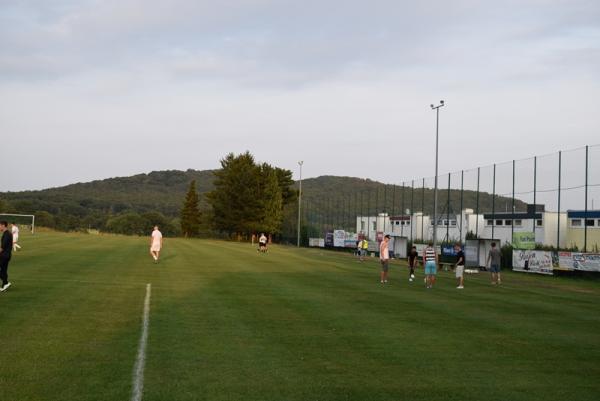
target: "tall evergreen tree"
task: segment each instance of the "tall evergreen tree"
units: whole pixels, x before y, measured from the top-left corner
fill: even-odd
[[[200,222],[199,197],[196,188],[196,182],[194,179],[190,184],[181,212],[181,226],[182,234],[186,237],[191,237],[197,235],[199,230]]]
[[[263,171],[261,175],[262,181],[262,194],[261,192],[262,208],[261,220],[259,223],[259,231],[274,234],[280,232],[283,218],[283,195],[279,183],[277,172],[273,169],[268,169],[267,171]]]

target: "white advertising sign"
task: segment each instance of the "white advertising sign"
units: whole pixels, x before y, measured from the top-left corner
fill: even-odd
[[[529,250],[513,250],[512,256],[513,260],[513,271],[517,271],[552,275],[553,271],[552,252],[547,251]]]
[[[600,254],[596,253],[565,252],[559,252],[559,265],[561,269],[568,270],[572,270],[600,272]]]

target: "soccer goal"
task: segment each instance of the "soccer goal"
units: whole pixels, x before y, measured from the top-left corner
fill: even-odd
[[[20,214],[0,213],[0,220],[5,220],[10,223],[16,223],[17,225],[30,227],[32,234],[35,234],[35,215]]]

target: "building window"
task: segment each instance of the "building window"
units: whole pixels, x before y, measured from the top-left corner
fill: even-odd
[[[512,224],[512,220],[505,220],[505,225],[507,226],[511,226]]]
[[[365,227],[365,222],[363,221],[361,221],[361,231],[364,231]]]
[[[489,219],[491,220],[487,220],[487,224],[488,226],[492,226],[493,224],[493,220]]]
[[[400,225],[400,221],[396,221],[395,224],[396,225]]]
[[[543,224],[541,219],[537,219],[539,220],[536,220],[536,226],[541,227]]]
[[[496,225],[498,226],[502,226],[503,224],[503,220],[496,220]]]
[[[595,220],[591,219],[586,219],[586,221],[585,225],[588,227],[594,227],[595,225]]]
[[[457,224],[457,222],[455,221],[451,221],[451,225],[454,226],[458,225]]]
[[[410,221],[406,221],[405,224],[405,225],[409,226],[407,225],[410,225]]]
[[[372,225],[372,230],[375,231],[376,231],[376,226],[377,228],[376,222],[373,222]]]
[[[522,220],[520,219],[515,219],[514,221],[514,225],[518,227],[521,227],[522,225]]]
[[[580,219],[572,219],[571,222],[571,226],[574,227],[581,227],[582,225],[582,220]]]

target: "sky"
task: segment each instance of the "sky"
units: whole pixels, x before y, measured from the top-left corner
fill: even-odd
[[[0,150],[4,155],[0,192],[38,189],[165,169],[215,169],[226,153],[250,151],[259,160],[292,170],[298,179],[298,161],[303,160],[303,177],[338,175],[362,177],[392,183],[434,175],[436,115],[429,105],[444,100],[439,122],[440,173],[600,143],[600,3],[596,0],[443,1],[263,0],[194,1],[116,0],[0,0]]]

